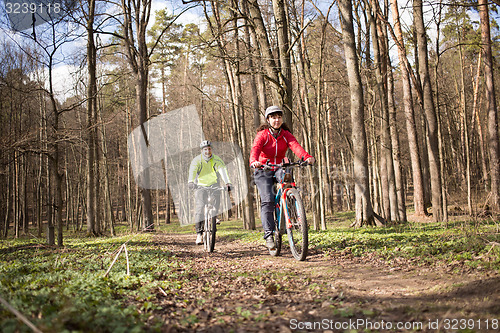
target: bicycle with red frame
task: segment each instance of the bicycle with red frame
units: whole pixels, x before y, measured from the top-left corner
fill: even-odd
[[[264,169],[274,169],[283,172],[277,172],[277,188],[275,198],[275,228],[274,235],[275,249],[269,251],[272,256],[279,256],[281,252],[282,239],[282,235],[286,233],[288,237],[290,248],[294,258],[300,261],[304,261],[308,253],[308,228],[306,216],[301,196],[294,180],[292,170],[296,167],[302,167],[310,165],[302,159],[296,162],[286,162],[279,164],[271,164],[268,162],[260,167]]]

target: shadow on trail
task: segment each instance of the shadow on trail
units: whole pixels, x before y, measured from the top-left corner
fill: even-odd
[[[289,332],[294,323],[323,323],[325,319],[335,325],[352,320],[363,319],[373,322],[422,322],[421,331],[428,332],[433,331],[426,326],[431,320],[447,318],[477,318],[495,318],[500,312],[500,276],[486,277],[482,275],[450,275],[443,271],[434,269],[411,268],[407,271],[376,262],[370,262],[365,258],[353,258],[325,256],[319,250],[312,250],[305,262],[298,262],[292,256],[287,242],[283,241],[281,257],[272,257],[261,242],[248,243],[222,237],[218,238],[214,253],[207,253],[202,246],[194,244],[195,235],[159,234],[153,239],[156,245],[172,252],[173,256],[190,263],[190,268],[196,277],[176,294],[159,296],[160,305],[175,307],[186,299],[185,312],[160,311],[159,315],[170,325],[177,326],[195,313],[199,322],[184,325],[179,331],[225,332],[242,326],[246,332],[280,331]],[[336,332],[344,331],[336,327],[327,327]],[[203,297],[203,305],[196,301]],[[402,333],[409,330],[395,330]]]
[[[221,237],[217,236],[214,252],[210,253],[205,250],[203,245],[197,245],[194,243],[195,239],[195,235],[177,234],[168,234],[158,233],[154,238],[153,243],[158,246],[167,249],[174,256],[181,259],[188,259],[209,258],[217,260],[240,260],[249,259],[280,260],[298,262],[292,255],[288,242],[284,240],[282,246],[280,255],[276,257],[271,256],[268,250],[263,243],[254,243],[240,242],[230,237]],[[303,263],[314,263],[325,262],[322,252],[314,249],[309,249],[309,255]]]
[[[461,287],[456,287],[452,284],[446,285],[446,291],[433,289],[432,283],[423,291],[407,295],[391,295],[391,291],[386,291],[380,295],[371,295],[369,288],[365,290],[358,289],[355,291],[350,288],[346,291],[346,300],[351,303],[358,304],[373,311],[377,317],[389,321],[419,321],[425,323],[431,320],[450,318],[462,318],[473,321],[476,326],[481,321],[477,318],[482,318],[481,322],[485,324],[487,319],[497,318],[500,311],[500,276],[484,279],[479,278],[464,283]],[[388,285],[394,282],[388,279]]]
[[[197,245],[194,243],[195,235],[165,234],[158,234],[153,242],[159,246],[167,248],[176,257],[181,259],[192,258],[190,259],[203,258],[207,258],[207,257],[224,260],[231,259],[241,259],[259,257],[268,253],[262,245],[261,249],[257,246],[240,246],[234,245],[228,250],[228,244],[235,243],[226,241],[223,239],[217,239],[214,252],[209,253],[205,250],[203,245]]]

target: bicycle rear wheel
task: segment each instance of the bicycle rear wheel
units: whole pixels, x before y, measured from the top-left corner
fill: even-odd
[[[286,224],[288,238],[292,254],[297,260],[302,261],[307,257],[308,249],[308,227],[305,213],[300,195],[297,189],[289,189],[286,193],[286,208],[288,211],[288,216],[290,219],[290,224]]]

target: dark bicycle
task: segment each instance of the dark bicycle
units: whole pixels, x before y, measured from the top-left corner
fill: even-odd
[[[216,240],[217,210],[215,206],[216,198],[215,196],[227,189],[226,188],[213,185],[206,187],[197,186],[196,189],[202,189],[208,192],[207,199],[204,206],[204,218],[203,235],[202,237],[204,245],[205,250],[209,252],[213,252],[215,247]]]
[[[308,228],[306,216],[302,200],[299,192],[294,181],[292,169],[295,167],[301,167],[309,165],[306,161],[300,160],[295,162],[276,164],[267,163],[261,166],[264,170],[273,168],[282,172],[277,172],[278,176],[277,190],[275,197],[275,230],[274,235],[275,249],[269,250],[271,255],[275,256],[279,256],[281,252],[282,236],[286,231],[291,251],[295,259],[300,261],[304,261],[308,253]]]

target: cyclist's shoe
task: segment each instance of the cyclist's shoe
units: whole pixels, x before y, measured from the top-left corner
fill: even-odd
[[[275,244],[272,236],[268,236],[270,237],[266,238],[266,245],[265,243],[266,247],[270,250],[274,250],[275,248]]]
[[[221,220],[218,218],[216,218],[216,224],[219,225],[221,224]]]
[[[202,245],[203,243],[202,233],[197,233],[196,244],[197,245]]]

